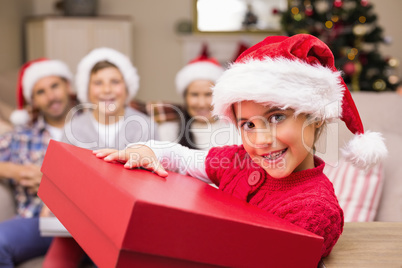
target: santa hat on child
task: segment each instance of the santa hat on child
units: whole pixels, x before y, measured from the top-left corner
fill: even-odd
[[[215,83],[219,77],[223,74],[224,70],[217,60],[208,56],[207,45],[204,43],[201,55],[192,60],[177,73],[175,82],[176,84],[176,89],[179,95],[183,95],[188,86],[195,80],[207,80]]]
[[[122,75],[126,85],[128,93],[127,102],[133,99],[137,92],[139,87],[139,77],[137,73],[137,69],[133,66],[129,58],[123,54],[116,50],[109,48],[104,47],[102,48],[98,48],[93,50],[82,59],[79,63],[77,67],[77,71],[75,80],[76,86],[77,96],[80,102],[84,103],[88,102],[88,91],[90,75],[92,68],[98,63],[102,61],[106,61],[113,64],[118,68]]]
[[[333,55],[328,46],[316,37],[305,34],[299,34],[291,37],[279,36],[271,36],[242,53],[230,67],[221,77],[214,88],[213,98],[214,114],[229,116],[233,121],[234,117],[231,107],[233,103],[248,100],[264,104],[272,104],[284,109],[289,108],[294,109],[296,114],[304,113],[309,114],[320,120],[330,120],[336,118],[341,118],[349,129],[355,136],[346,146],[343,151],[345,157],[359,167],[365,168],[377,162],[387,155],[387,151],[383,139],[380,133],[365,131],[357,109],[349,91],[340,74],[335,68]]]
[[[64,78],[70,82],[71,82],[73,76],[67,65],[63,62],[58,60],[51,60],[44,58],[41,58],[27,62],[20,68],[18,77],[17,86],[17,110],[13,111],[10,117],[10,121],[16,126],[25,124],[29,122],[30,118],[28,112],[24,108],[25,104],[30,104],[31,102],[33,89],[36,83],[42,78],[50,76],[58,76]]]

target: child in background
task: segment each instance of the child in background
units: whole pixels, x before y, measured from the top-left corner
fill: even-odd
[[[357,165],[367,166],[380,160],[387,152],[380,133],[365,132],[357,110],[345,83],[334,66],[334,59],[331,51],[322,41],[310,35],[301,34],[290,37],[280,36],[271,36],[245,51],[221,77],[214,88],[214,113],[231,118],[237,125],[241,133],[243,145],[236,145],[212,148],[208,152],[192,150],[176,144],[169,146],[153,141],[142,144],[129,145],[124,151],[108,149],[94,151],[94,155],[107,161],[126,161],[124,168],[142,167],[152,170],[165,178],[168,174],[164,168],[215,183],[219,189],[325,238],[321,254],[325,258],[330,252],[343,231],[343,212],[338,203],[332,184],[323,173],[325,163],[314,155],[314,145],[322,129],[329,120],[340,117],[356,136],[345,148],[346,157]]]
[[[107,148],[123,149],[128,144],[134,142],[146,141],[150,139],[158,139],[158,132],[156,124],[152,121],[150,117],[128,106],[129,102],[133,99],[137,92],[139,87],[139,77],[136,69],[132,64],[129,58],[114,49],[106,48],[99,48],[93,50],[80,61],[77,68],[77,72],[75,80],[78,100],[83,104],[80,108],[89,109],[76,117],[74,111],[70,113],[72,119],[64,128],[64,134],[61,141],[88,149]]]
[[[108,48],[99,48],[92,51],[82,59],[78,65],[75,82],[78,98],[86,109],[84,113],[72,117],[71,121],[65,125],[62,141],[80,147],[89,149],[106,148],[124,149],[129,143],[149,140],[158,138],[156,125],[150,117],[128,106],[129,101],[136,95],[139,87],[139,79],[136,68],[132,64],[128,57],[115,50]],[[74,239],[69,238],[55,237],[45,259],[44,267],[78,267],[84,253]]]

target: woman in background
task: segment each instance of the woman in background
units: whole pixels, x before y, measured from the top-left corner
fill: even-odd
[[[184,99],[184,106],[180,113],[180,122],[164,122],[159,125],[159,132],[161,140],[173,141],[192,149],[196,149],[207,150],[214,146],[221,146],[241,143],[240,137],[235,127],[228,119],[224,118],[219,119],[212,116],[212,87],[225,70],[215,59],[206,57],[206,53],[202,53],[202,55],[191,61],[177,73],[175,81],[177,91]]]

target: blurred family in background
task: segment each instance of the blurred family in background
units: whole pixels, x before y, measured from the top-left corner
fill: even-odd
[[[18,105],[8,120],[9,111],[0,110],[0,177],[3,183],[9,183],[14,191],[18,209],[15,217],[0,223],[0,267],[11,267],[36,257],[46,255],[43,267],[76,267],[89,259],[73,238],[51,237],[41,236],[39,229],[39,215],[51,213],[36,194],[42,177],[40,169],[48,144],[51,139],[88,149],[113,148],[123,150],[129,143],[144,142],[151,140],[172,141],[194,149],[207,150],[214,146],[242,143],[235,127],[228,119],[212,117],[212,87],[225,70],[218,61],[208,56],[205,45],[200,55],[183,67],[177,74],[175,80],[177,92],[183,99],[183,104],[154,101],[144,103],[134,98],[140,87],[140,79],[136,69],[127,56],[111,48],[98,48],[91,51],[79,62],[75,77],[63,61],[42,58],[25,63],[20,69],[17,89]]]

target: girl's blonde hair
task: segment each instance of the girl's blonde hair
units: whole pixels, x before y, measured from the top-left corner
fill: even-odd
[[[316,118],[311,115],[307,115],[307,124],[319,124],[321,125],[317,128],[316,129],[314,133],[314,139],[313,146],[312,150],[314,155],[316,151],[316,142],[318,141],[322,134],[326,129],[327,125],[326,121],[318,118]]]

